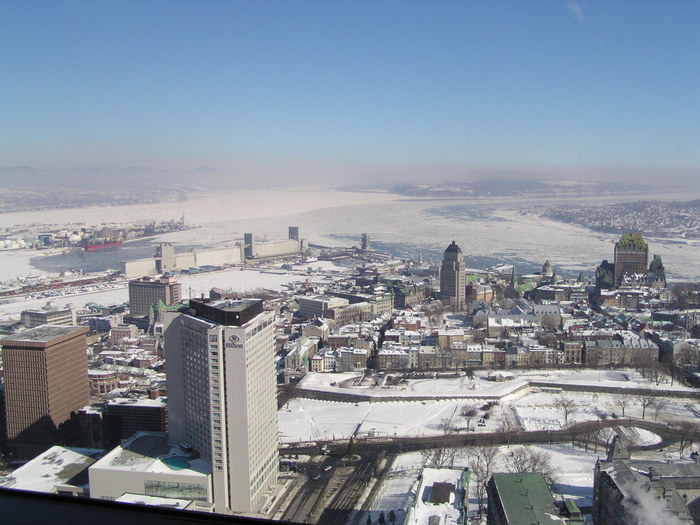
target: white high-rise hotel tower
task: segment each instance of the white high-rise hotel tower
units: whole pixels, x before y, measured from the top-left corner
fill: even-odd
[[[189,313],[169,312],[164,314],[165,351],[167,367],[169,418],[169,436],[172,443],[188,443],[212,464],[212,477],[215,513],[258,512],[262,506],[269,488],[275,485],[278,469],[276,385],[274,363],[274,312],[263,311],[262,301],[254,300],[210,302],[191,299]]]

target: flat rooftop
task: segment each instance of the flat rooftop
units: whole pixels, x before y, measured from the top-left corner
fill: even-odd
[[[108,402],[106,406],[130,406],[149,407],[153,407],[160,408],[167,405],[164,397],[159,397],[155,399],[145,398],[116,398]]]
[[[209,303],[209,307],[210,306],[217,308],[221,310],[232,312],[241,312],[258,303],[261,300],[255,299],[254,300],[248,299],[235,300],[221,299],[223,300],[216,301]]]
[[[242,326],[263,312],[263,302],[259,299],[251,299],[231,300],[227,299],[212,301],[206,299],[200,300],[192,299],[189,301],[190,311],[194,310],[194,315],[222,325],[233,326]]]
[[[41,326],[29,329],[17,334],[0,339],[0,345],[4,344],[28,342],[31,343],[48,343],[60,338],[71,335],[75,333],[87,333],[88,329],[86,327],[72,326],[42,325]]]
[[[167,434],[154,432],[137,432],[124,443],[106,454],[103,458],[94,464],[91,468],[110,470],[121,470],[172,474],[179,473],[190,476],[197,475],[205,477],[211,474],[211,464],[200,458],[192,457],[178,446],[169,443]]]
[[[5,477],[0,477],[0,486],[16,489],[50,493],[55,491],[57,487],[67,485],[79,487],[87,487],[88,483],[87,469],[106,451],[99,449],[70,448],[58,446],[54,446]]]

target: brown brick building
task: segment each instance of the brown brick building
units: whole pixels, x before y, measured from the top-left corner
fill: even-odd
[[[160,300],[166,305],[173,305],[179,303],[182,297],[181,290],[181,284],[173,278],[163,278],[159,279],[147,278],[129,281],[129,295],[130,313],[134,316],[144,316],[149,314],[149,307]]]
[[[89,402],[88,362],[87,357],[87,327],[79,327],[44,325],[1,340],[4,374],[8,446],[17,456],[30,456],[41,452],[56,444],[69,443],[77,436],[77,412]]]

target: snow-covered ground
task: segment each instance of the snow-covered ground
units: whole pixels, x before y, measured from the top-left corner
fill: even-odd
[[[472,379],[464,375],[456,378],[408,379],[406,383],[395,387],[385,387],[381,380],[379,386],[374,386],[374,382],[366,382],[356,387],[346,380],[353,377],[360,378],[360,373],[346,373],[340,374],[318,373],[307,374],[297,386],[302,389],[360,395],[365,396],[369,395],[380,398],[391,397],[399,398],[404,397],[455,397],[480,399],[505,396],[519,390],[529,381],[533,381],[585,386],[594,385],[621,388],[656,388],[665,390],[692,391],[692,389],[676,382],[672,386],[668,378],[662,378],[658,385],[631,369],[612,370],[575,369],[577,370],[509,370],[514,375],[513,379],[500,382],[488,380],[489,371],[479,370]]]
[[[354,404],[296,398],[289,401],[278,413],[278,430],[282,442],[298,442],[329,439],[347,439],[357,430],[356,435],[383,437],[405,436],[438,435],[444,432],[445,422],[451,420],[456,427],[466,427],[466,421],[459,414],[463,401],[441,401],[369,403],[363,402]]]
[[[328,392],[335,392],[352,395],[369,395],[380,398],[385,397],[397,398],[408,397],[453,397],[481,399],[508,394],[520,387],[524,386],[527,382],[517,379],[505,382],[499,382],[489,381],[485,378],[479,378],[469,379],[465,376],[454,379],[437,378],[433,379],[410,379],[407,384],[394,387],[376,386],[366,382],[360,385],[347,388],[340,384],[345,379],[353,377],[358,378],[362,376],[357,373],[333,374],[318,374],[312,373],[305,376],[296,387],[301,389]]]
[[[279,431],[282,442],[312,441],[322,439],[346,439],[356,431],[359,435],[402,436],[440,435],[444,432],[448,421],[451,431],[467,432],[467,421],[461,414],[463,406],[473,404],[478,410],[478,415],[469,421],[470,428],[480,431],[492,431],[499,428],[505,414],[514,414],[516,420],[525,430],[558,429],[564,427],[564,415],[554,404],[559,396],[572,400],[577,407],[569,417],[569,422],[595,420],[623,415],[618,401],[627,397],[629,402],[625,408],[625,417],[642,418],[642,407],[633,396],[565,391],[561,393],[543,392],[538,388],[521,388],[526,379],[546,379],[553,382],[555,377],[564,384],[596,384],[668,389],[671,384],[661,383],[658,387],[632,370],[610,371],[578,370],[574,371],[515,371],[515,379],[499,383],[488,381],[482,377],[471,380],[465,378],[409,380],[409,385],[403,390],[382,390],[378,387],[344,388],[340,384],[351,384],[359,374],[308,374],[302,382],[304,388],[338,392],[354,391],[379,397],[396,396],[391,401],[377,402],[334,402],[299,398],[291,399],[279,412]],[[681,398],[665,398],[667,404],[659,414],[659,421],[697,420],[693,401]],[[499,404],[485,411],[486,398],[497,393],[503,396]],[[402,396],[415,396],[419,394],[433,399],[401,401]],[[647,407],[645,416],[647,420],[654,420],[656,415],[653,407]],[[641,432],[638,437],[644,445],[654,438]],[[477,422],[488,413],[483,426]],[[674,389],[691,389],[674,384]],[[519,392],[510,394],[516,386]],[[457,395],[461,399],[449,399]]]
[[[564,418],[562,412],[553,405],[558,396],[540,392],[523,396],[512,404],[526,430],[558,430],[564,426]],[[617,403],[623,396],[618,395],[577,392],[563,392],[562,397],[573,401],[575,405],[575,411],[568,416],[568,422],[591,421],[601,418],[622,417],[621,407]],[[669,404],[663,408],[663,412],[659,414],[659,418],[664,421],[697,420],[687,399],[678,399],[668,398],[664,400]],[[625,407],[625,417],[642,418],[642,408],[638,401],[632,396],[628,396],[629,405]],[[645,415],[646,419],[653,421],[655,417],[654,407],[647,407]],[[659,441],[658,436],[654,443]],[[652,443],[638,443],[642,444],[654,444]]]

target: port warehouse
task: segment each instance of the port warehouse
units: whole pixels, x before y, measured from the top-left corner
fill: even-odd
[[[174,263],[170,268],[181,269],[211,265],[237,264],[246,260],[243,243],[231,247],[189,251],[184,253],[174,254]],[[286,239],[277,241],[253,242],[252,247],[252,258],[266,258],[297,254],[303,251],[306,245],[305,240]],[[158,257],[121,262],[120,272],[128,278],[159,274],[164,269]]]

